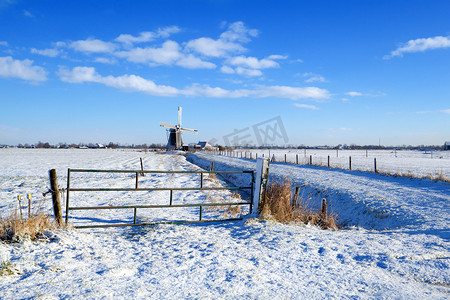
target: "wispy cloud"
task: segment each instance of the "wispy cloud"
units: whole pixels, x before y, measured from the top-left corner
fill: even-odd
[[[345,94],[352,97],[363,96],[363,94],[361,92],[352,91],[345,93]]]
[[[386,93],[380,91],[371,93],[364,93],[356,91],[352,91],[345,93],[345,95],[353,97],[362,97],[360,96],[369,97],[382,97],[386,96]],[[344,101],[348,101],[348,99],[344,98],[343,99]]]
[[[168,65],[172,65],[174,62],[182,57],[179,44],[177,42],[168,40],[169,41],[164,42],[160,48],[154,48],[150,47],[142,48],[135,48],[128,51],[120,51],[115,53],[116,56],[124,58],[131,62],[144,63],[152,63]]]
[[[227,60],[227,63],[234,66],[239,66],[254,69],[259,69],[272,68],[279,67],[278,63],[272,59],[262,59],[260,60],[255,57],[236,56],[238,57],[233,57]]]
[[[212,69],[216,68],[216,64],[199,59],[201,58],[196,57],[191,54],[188,55],[183,55],[176,63],[176,65],[190,69]]]
[[[8,42],[4,41],[0,41],[0,46],[8,46]]]
[[[443,110],[439,111],[446,114],[450,114],[450,109],[445,109]]]
[[[146,47],[148,48],[136,48],[126,51],[120,51],[115,53],[116,56],[127,59],[128,61],[138,63],[147,63],[151,65],[175,65],[190,69],[211,69],[216,68],[215,64],[201,59],[191,54],[186,55],[180,46],[177,42],[168,40],[162,44],[162,46],[158,48]]]
[[[237,67],[235,70],[236,74],[242,75],[244,76],[253,77],[262,76],[262,71],[256,69],[252,69],[241,67]]]
[[[302,76],[308,78],[304,81],[308,83],[317,82],[327,82],[327,80],[321,75],[310,72],[305,72],[307,73],[303,73]]]
[[[50,57],[55,57],[59,55],[60,51],[57,49],[52,48],[46,49],[40,49],[32,48],[30,53],[37,54]]]
[[[5,57],[0,57],[0,77],[9,78],[18,78],[29,81],[34,82],[41,82],[47,80],[47,73],[43,67],[33,65],[33,61],[28,59],[22,60],[15,60],[10,56]]]
[[[319,110],[319,108],[318,107],[314,105],[302,104],[298,103],[294,103],[294,106],[297,107],[301,108],[305,108],[313,110]]]
[[[278,61],[287,59],[287,55],[273,54],[263,58],[239,55],[247,50],[243,45],[259,35],[258,30],[249,28],[241,21],[232,23],[224,23],[225,31],[221,33],[216,40],[209,37],[202,37],[182,42],[178,42],[171,40],[164,40],[155,45],[154,44],[138,47],[134,44],[152,42],[159,38],[167,39],[171,35],[181,31],[178,26],[170,26],[151,31],[144,31],[135,36],[130,34],[121,34],[111,42],[93,38],[67,42],[61,41],[54,43],[53,48],[43,49],[32,48],[31,53],[52,57],[69,53],[68,49],[95,57],[89,61],[111,64],[122,58],[131,63],[146,64],[150,66],[176,66],[189,69],[216,69],[218,64],[223,64],[219,71],[225,74],[234,74],[246,77],[256,77],[264,75],[261,70],[281,67]]]
[[[229,58],[225,61],[225,66],[221,68],[221,73],[232,74],[236,73],[240,75],[249,76],[262,76],[262,72],[261,69],[273,68],[277,68],[281,65],[274,60],[286,59],[286,56],[276,55],[270,55],[269,57],[261,59],[255,57],[237,56]]]
[[[219,98],[239,98],[243,97],[264,98],[270,97],[290,99],[295,100],[308,98],[313,99],[320,99],[329,98],[329,93],[327,90],[314,87],[267,86],[259,86],[254,89],[245,89],[229,90],[218,87],[211,87],[207,85],[201,85],[197,84],[181,89],[170,86],[163,85],[159,85],[152,81],[136,75],[110,76],[102,76],[92,67],[75,67],[71,70],[60,68],[58,75],[62,81],[73,83],[95,82],[123,90],[142,92],[153,95],[170,97],[179,96],[197,96]]]
[[[26,10],[24,10],[23,15],[30,18],[33,18],[34,16],[32,13]]]
[[[422,52],[433,49],[446,48],[450,48],[450,36],[435,36],[437,37],[423,38],[408,41],[405,45],[400,47],[393,51],[388,55],[384,55],[383,59],[389,59],[398,56],[402,57],[404,53]]]
[[[115,39],[115,41],[123,43],[127,45],[131,45],[135,43],[139,43],[148,42],[152,41],[158,38],[167,38],[172,34],[180,32],[180,28],[177,26],[170,26],[168,27],[160,28],[157,30],[153,32],[148,31],[144,32],[141,32],[138,36],[134,36],[129,34],[124,34],[118,35],[120,36]]]
[[[74,41],[70,43],[69,47],[72,48],[77,51],[87,53],[110,53],[114,51],[117,47],[117,45],[113,43],[109,42],[107,42],[96,39],[88,38],[90,39]]]
[[[248,29],[243,22],[236,22],[228,25],[228,30],[222,33],[217,40],[208,37],[204,37],[188,41],[186,45],[186,49],[192,51],[199,53],[199,54],[211,57],[225,57],[231,54],[244,52],[246,49],[241,45],[250,41],[251,37],[255,37],[258,35],[258,31],[254,29]]]
[[[93,60],[96,62],[106,64],[116,64],[117,62],[117,60],[113,58],[102,57],[98,57]]]

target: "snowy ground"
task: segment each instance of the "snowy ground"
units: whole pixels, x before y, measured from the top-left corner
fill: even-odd
[[[284,161],[286,155],[286,161],[296,163],[298,158],[298,164],[308,164],[312,155],[312,161],[314,165],[322,165],[326,166],[328,163],[328,155],[330,158],[330,166],[345,169],[349,169],[349,157],[351,157],[353,170],[365,170],[374,171],[374,158],[377,162],[377,170],[380,172],[388,172],[394,174],[414,175],[419,177],[430,176],[434,177],[441,175],[450,180],[450,151],[440,151],[378,150],[332,150],[310,149],[280,149],[274,150],[242,149],[238,149],[231,153],[226,154],[241,157],[241,156],[249,158],[251,152],[253,160],[258,155],[272,158],[274,155],[276,161]]]
[[[348,227],[339,231],[323,231],[310,226],[290,224],[286,225],[252,220],[224,223],[188,225],[162,225],[138,228],[120,228],[55,232],[53,238],[46,242],[0,243],[0,259],[11,264],[16,270],[16,275],[0,277],[1,299],[37,298],[54,299],[67,297],[88,299],[99,298],[303,298],[351,298],[448,299],[450,292],[450,255],[449,246],[450,184],[423,179],[396,178],[363,172],[278,164],[271,164],[271,175],[289,175],[302,189],[304,196],[311,198],[311,204],[322,197],[329,198],[333,209]],[[6,214],[17,205],[16,194],[32,193],[35,201],[42,200],[40,193],[48,189],[48,170],[56,167],[61,186],[65,186],[66,168],[140,169],[139,158],[143,158],[146,169],[175,170],[189,170],[198,168],[179,156],[129,151],[97,150],[28,150],[6,149],[0,151],[0,214]],[[187,158],[207,167],[212,159],[217,169],[254,169],[255,161],[210,155]],[[126,203],[132,199],[125,195],[118,197],[107,194],[97,199],[78,195],[78,201],[84,205],[90,201]],[[132,185],[133,178],[86,178],[79,182],[105,184],[121,182]],[[179,184],[189,185],[198,178],[155,178],[155,183],[163,185]],[[165,201],[166,195],[155,196],[149,193],[138,200],[152,202]],[[206,195],[186,193],[176,199],[194,198],[203,201],[208,200]],[[175,212],[176,217],[190,217],[190,212]],[[230,179],[240,183],[245,182],[245,178],[235,176]],[[50,209],[49,196],[41,205]],[[225,193],[216,197],[228,197]],[[211,180],[210,184],[220,184]],[[128,215],[120,218],[128,220]],[[144,213],[141,217],[150,217]]]

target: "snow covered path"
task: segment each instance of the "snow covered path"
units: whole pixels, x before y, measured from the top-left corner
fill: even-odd
[[[169,298],[268,299],[304,298],[389,299],[448,299],[450,290],[448,216],[448,187],[432,182],[419,181],[391,182],[390,192],[375,178],[359,176],[369,186],[367,190],[358,184],[353,174],[338,170],[333,177],[319,168],[292,169],[288,166],[273,164],[270,171],[282,175],[289,174],[310,193],[330,196],[335,210],[347,217],[348,224],[358,225],[342,231],[321,230],[306,225],[284,224],[251,220],[237,222],[191,225],[160,225],[151,227],[61,231],[49,241],[17,244],[0,243],[0,260],[8,262],[16,269],[16,275],[0,277],[1,299],[41,298],[46,299],[71,298],[80,299]],[[0,198],[3,212],[9,206],[13,195],[22,189],[48,186],[46,170],[56,167],[62,173],[66,167],[120,168],[137,169],[140,152],[98,151],[98,152],[67,152],[65,160],[56,154],[35,153],[42,159],[28,157],[28,164],[24,152],[18,156],[24,162],[22,167],[13,167],[15,160],[10,157],[9,165],[0,159]],[[167,168],[196,168],[180,156],[145,154],[146,169]],[[216,168],[253,168],[254,162],[243,160],[206,156],[196,163],[204,162],[209,168],[208,159],[214,159]],[[18,177],[34,168],[34,174],[44,169],[43,174],[34,177],[32,171],[26,177]],[[420,197],[409,199],[416,191],[420,191]],[[433,208],[429,213],[423,203],[430,204]],[[377,188],[382,188],[383,197],[378,197]],[[403,202],[396,203],[398,197],[404,197]],[[384,223],[377,228],[376,220]],[[436,209],[443,203],[442,212]]]

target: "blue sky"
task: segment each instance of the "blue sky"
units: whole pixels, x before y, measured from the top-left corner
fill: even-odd
[[[200,130],[198,135],[184,134],[184,141],[212,140],[223,145],[223,138],[236,130],[252,134],[252,126],[279,117],[284,126],[286,139],[272,140],[277,144],[333,145],[340,144],[370,144],[399,145],[442,144],[450,138],[450,1],[209,1],[38,1],[2,0],[0,4],[0,144],[36,143],[40,141],[58,143],[118,142],[123,144],[164,143],[167,135],[159,122],[175,123],[177,119],[177,106],[183,106],[183,126]],[[257,142],[251,137],[246,142]]]

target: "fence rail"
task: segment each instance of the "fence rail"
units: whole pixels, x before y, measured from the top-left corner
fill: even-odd
[[[171,171],[149,170],[105,170],[83,169],[68,169],[66,196],[66,210],[65,223],[68,224],[70,211],[81,210],[129,209],[134,209],[134,214],[133,223],[112,224],[92,225],[83,225],[73,226],[77,228],[120,227],[129,226],[136,226],[162,224],[197,223],[206,222],[213,222],[239,220],[243,219],[243,215],[239,218],[233,218],[209,220],[203,219],[203,207],[218,206],[236,206],[249,205],[249,213],[252,213],[255,177],[255,171]],[[139,191],[170,191],[169,203],[160,205],[135,205],[113,206],[92,206],[70,207],[70,192],[107,192],[109,191],[128,191],[132,192]],[[187,191],[190,190],[198,191],[209,190],[250,190],[250,201],[240,202],[208,203],[188,204],[173,204],[173,191]],[[136,175],[136,182],[134,188],[85,188],[81,187],[75,188],[71,187],[71,173],[128,173]],[[199,219],[195,221],[174,221],[143,223],[137,223],[137,209],[150,208],[179,208],[181,207],[199,207]],[[144,176],[151,173],[158,174],[200,174],[200,187],[180,187],[158,188],[139,188],[139,175]],[[250,174],[251,178],[251,186],[237,187],[203,187],[204,174]]]

